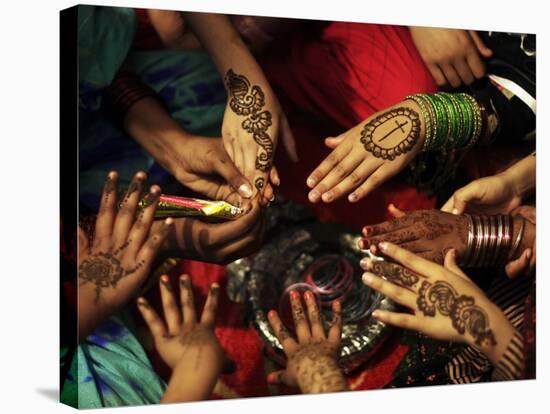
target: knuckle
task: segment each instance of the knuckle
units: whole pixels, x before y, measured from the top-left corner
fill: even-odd
[[[353,171],[350,175],[350,179],[353,184],[356,185],[360,184],[362,180],[362,178],[357,172]]]

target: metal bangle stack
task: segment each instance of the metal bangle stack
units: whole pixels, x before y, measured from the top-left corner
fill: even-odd
[[[479,215],[467,215],[469,222],[467,248],[462,261],[462,266],[473,267],[489,267],[505,265],[509,261],[515,256],[523,238],[525,223],[525,219],[520,216],[515,216],[521,219],[520,227],[517,235],[512,244],[514,229],[514,218],[509,215],[495,215],[491,216]]]

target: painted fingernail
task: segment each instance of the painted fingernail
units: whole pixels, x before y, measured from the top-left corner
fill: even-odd
[[[371,284],[374,280],[374,276],[370,273],[367,272],[363,274],[362,279],[365,284]]]
[[[298,300],[299,298],[299,293],[296,291],[294,290],[290,292],[290,298],[293,300]]]
[[[242,184],[239,188],[239,190],[238,190],[241,195],[246,198],[251,198],[253,193],[249,185],[247,184]]]
[[[332,200],[333,196],[333,194],[330,190],[329,192],[327,192],[322,195],[322,199],[327,202]]]
[[[310,188],[316,185],[317,181],[313,177],[309,177],[306,182],[307,184]]]
[[[454,208],[453,207],[452,214],[457,215],[459,214],[458,209]]]
[[[353,193],[348,196],[348,200],[351,202],[353,202],[357,201],[358,198],[356,194],[354,193]]]
[[[316,202],[318,201],[320,197],[320,193],[316,190],[313,190],[309,193],[308,197],[311,202]]]
[[[165,223],[164,221],[165,225],[169,225],[173,224],[174,221],[173,218],[169,217],[167,219],[166,217]]]
[[[313,295],[311,291],[306,291],[304,294],[305,299],[310,300],[313,298]]]
[[[368,227],[367,226],[363,227],[362,231],[363,235],[367,236],[370,232],[372,230]]]
[[[275,316],[275,312],[274,310],[270,310],[268,313],[268,315],[267,315],[269,319],[273,319]]]
[[[366,269],[364,270],[368,270],[371,268],[372,262],[370,258],[364,257],[366,258],[361,259],[360,264],[361,268]]]
[[[388,249],[389,245],[387,242],[380,242],[378,245],[379,249],[384,252],[385,251]]]
[[[276,374],[274,373],[270,373],[267,377],[267,382],[271,384],[275,384],[276,382]]]

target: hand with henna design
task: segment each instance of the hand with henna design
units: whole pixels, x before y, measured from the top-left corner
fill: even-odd
[[[376,254],[376,246],[381,242],[385,241],[393,243],[431,261],[442,264],[447,251],[455,249],[459,257],[467,249],[468,219],[464,216],[459,216],[435,210],[419,210],[409,213],[402,213],[394,207],[391,211],[400,216],[392,220],[377,224],[365,226],[363,230],[363,237],[359,242],[361,249],[370,249]]]
[[[308,196],[310,202],[315,203],[321,201],[329,203],[349,193],[348,201],[356,202],[364,198],[376,188],[405,168],[422,148],[425,137],[424,122],[420,110],[415,102],[406,100],[399,104],[376,113],[353,128],[337,137],[325,139],[326,146],[333,150],[328,156],[308,177],[307,184],[311,190]]]
[[[117,213],[117,189],[118,173],[110,172],[105,184],[92,238],[86,236],[79,226],[78,267],[78,279],[79,285],[78,296],[79,340],[86,338],[98,324],[130,300],[142,284],[149,273],[152,264],[173,223],[172,219],[168,218],[158,224],[155,230],[151,231],[154,214],[160,194],[160,188],[153,185],[146,197],[150,199],[149,205],[136,216],[138,203],[141,198],[146,174],[140,171],[135,175]]]
[[[217,283],[211,285],[201,317],[197,320],[193,291],[189,275],[182,275],[179,280],[180,299],[178,304],[168,277],[164,274],[160,279],[160,289],[165,321],[161,319],[145,298],[141,297],[137,300],[138,307],[153,337],[154,343],[162,359],[173,371],[169,384],[161,402],[172,402],[195,401],[207,399],[212,392],[224,365],[224,353],[214,333],[214,327],[220,289]]]
[[[363,276],[364,283],[408,309],[410,312],[393,312],[376,310],[372,316],[385,323],[399,327],[418,331],[435,339],[466,343],[480,350],[496,365],[514,334],[514,328],[503,313],[458,267],[454,250],[449,251],[445,258],[445,266],[440,266],[391,243],[380,243],[379,248],[384,255],[395,263],[378,267],[373,260],[366,258],[361,261],[361,266],[367,271]],[[414,283],[402,283],[411,279],[410,275],[414,275]]]
[[[342,326],[341,305],[339,301],[334,301],[332,305],[333,319],[326,335],[322,319],[313,294],[309,291],[305,292],[304,299],[307,310],[307,316],[303,308],[300,294],[296,291],[292,291],[290,297],[292,312],[297,337],[297,341],[291,337],[276,311],[272,310],[268,313],[268,319],[271,326],[282,346],[287,357],[287,366],[285,370],[270,373],[267,379],[269,383],[282,383],[294,387],[298,386],[303,393],[318,393],[344,391],[348,388],[343,374],[338,364]]]

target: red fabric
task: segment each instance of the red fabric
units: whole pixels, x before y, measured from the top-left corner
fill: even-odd
[[[296,164],[291,162],[282,148],[278,150],[275,164],[279,171],[282,183],[281,194],[293,200],[312,206],[321,221],[343,222],[359,230],[365,224],[380,222],[390,218],[386,210],[387,204],[392,203],[404,210],[411,210],[434,207],[436,199],[429,199],[423,194],[395,179],[388,182],[359,203],[349,203],[345,197],[330,204],[319,203],[313,206],[307,200],[308,188],[305,183],[307,177],[331,151],[322,144],[325,137],[338,135],[353,127],[374,113],[399,102],[408,94],[435,91],[436,85],[415,47],[407,27],[356,23],[336,22],[328,24],[317,39],[300,32],[261,62],[269,80],[283,102],[296,140],[300,161]]]

